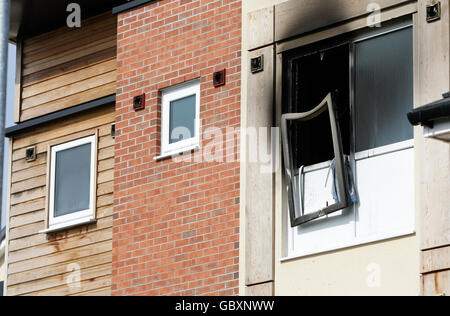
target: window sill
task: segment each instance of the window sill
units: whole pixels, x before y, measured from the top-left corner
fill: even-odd
[[[94,218],[90,217],[86,218],[83,218],[59,224],[53,225],[47,229],[41,231],[38,233],[45,233],[45,234],[58,232],[64,230],[65,230],[79,226],[91,224],[95,223],[98,221]]]
[[[170,152],[164,154],[154,158],[154,161],[160,161],[169,158],[173,158],[174,156],[178,156],[182,154],[185,154],[189,152],[195,152],[199,150],[201,146],[197,145],[193,145],[188,147],[182,148],[176,151]]]
[[[414,141],[413,139],[405,141],[396,143],[389,145],[376,148],[359,152],[355,154],[355,160],[357,161],[375,157],[387,154],[393,153],[404,150],[414,148]]]
[[[399,232],[386,235],[381,235],[374,237],[357,240],[345,244],[341,246],[332,246],[325,248],[321,250],[307,252],[294,254],[281,258],[280,257],[280,262],[282,263],[317,255],[320,255],[336,251],[339,251],[361,246],[365,246],[371,244],[386,241],[393,239],[411,236],[416,234],[415,228],[411,230],[399,231]]]

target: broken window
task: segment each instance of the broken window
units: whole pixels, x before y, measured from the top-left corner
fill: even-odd
[[[342,214],[357,200],[355,184],[358,183],[365,187],[367,182],[375,183],[375,178],[362,180],[361,176],[366,170],[358,160],[372,157],[376,152],[377,160],[371,163],[380,163],[381,169],[384,162],[394,158],[389,153],[398,152],[409,148],[413,132],[405,116],[413,104],[413,76],[412,29],[408,20],[377,31],[375,35],[357,35],[336,39],[325,45],[318,43],[313,46],[283,53],[283,114],[281,118],[284,162],[287,190],[288,204],[291,226],[295,227],[327,217]],[[357,165],[361,166],[360,174],[356,175]],[[385,172],[379,168],[379,174]]]
[[[282,130],[286,173],[288,177],[288,197],[291,222],[291,226],[297,226],[346,208],[350,205],[350,199],[348,194],[347,167],[346,157],[350,151],[349,63],[349,44],[340,46],[294,58],[290,62],[290,74],[291,78],[288,90],[287,114],[282,115]],[[313,171],[311,182],[322,182],[323,186],[319,185],[315,192],[311,192],[314,197],[305,200],[305,195],[311,196],[305,192],[305,179],[310,178]],[[334,174],[330,177],[331,168]],[[309,177],[304,173],[310,173]]]

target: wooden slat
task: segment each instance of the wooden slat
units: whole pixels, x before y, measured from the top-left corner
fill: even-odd
[[[91,78],[96,76],[100,73],[105,73],[113,71],[116,69],[116,59],[112,59],[101,63],[97,65],[89,66],[85,68],[78,70],[74,72],[65,73],[58,77],[33,85],[24,88],[22,94],[22,98],[27,98],[60,88],[60,87],[68,85]]]
[[[9,257],[9,264],[48,255],[59,253],[57,252],[73,249],[78,247],[85,246],[112,239],[112,228],[102,230],[84,235],[64,239],[60,241],[51,242],[34,247],[29,249],[21,250],[10,252]]]
[[[82,258],[83,258],[110,251],[112,250],[112,245],[111,241],[105,241],[93,245],[89,245],[72,250],[59,252],[54,254],[42,257],[35,258],[23,261],[10,264],[8,269],[8,273],[12,274],[35,269],[46,266],[50,266],[61,263],[66,262],[73,262]]]
[[[86,30],[97,31],[105,29],[105,25],[108,25],[112,23],[115,25],[116,21],[115,17],[110,14],[102,14],[83,21],[82,22],[83,27],[79,29],[71,29],[69,30],[65,27],[60,28],[38,36],[31,38],[25,40],[26,50],[25,48],[24,53],[34,53],[40,50],[44,50],[49,47],[54,47],[59,43],[57,42],[66,41],[72,39],[77,39],[81,38],[86,35]]]
[[[91,78],[58,88],[29,98],[23,99],[22,106],[22,110],[26,110],[32,108],[34,108],[52,101],[53,100],[67,99],[76,94],[105,85],[105,84],[115,82],[116,80],[116,71],[112,71]]]
[[[54,112],[77,105],[91,101],[101,97],[113,94],[116,92],[116,82],[114,82],[92,89],[73,95],[67,98],[50,102],[38,107],[30,108],[32,109],[23,110],[21,116],[21,120],[26,120],[40,116],[44,113],[50,113]]]
[[[81,286],[78,290],[74,290],[70,289],[67,285],[65,285],[47,290],[27,294],[24,296],[66,296],[93,290],[99,288],[110,287],[111,283],[111,275],[106,275],[108,276],[94,278],[81,282]]]
[[[450,269],[450,246],[446,246],[448,247],[439,248],[426,251],[422,251],[422,260],[421,273],[429,273],[437,271],[445,270]]]
[[[114,158],[110,158],[108,159],[104,159],[106,160],[99,161],[98,169],[98,173],[99,172],[107,170],[115,168],[114,167],[114,162],[115,164]],[[111,156],[112,157],[114,157],[113,153]]]
[[[111,227],[112,221],[112,206],[107,206],[97,211],[97,217],[98,219],[97,223],[91,224],[87,226],[83,226],[75,227],[69,230],[65,231],[58,232],[48,236],[44,234],[37,234],[29,236],[23,238],[10,241],[10,247],[11,251],[15,251],[23,249],[30,248],[43,244],[50,242],[56,242],[68,238],[84,235],[91,233]]]
[[[20,182],[13,183],[11,187],[11,193],[13,194],[29,190],[35,188],[43,186],[47,185],[46,184],[46,178],[45,174],[40,176],[36,176]]]
[[[12,172],[15,172],[27,169],[32,167],[36,167],[38,166],[46,163],[47,159],[46,153],[41,153],[39,154],[38,154],[35,161],[29,162],[28,162],[24,159],[16,160],[12,165]]]
[[[38,199],[30,201],[29,202],[11,206],[10,212],[10,216],[17,216],[31,212],[38,210],[40,210],[45,208],[45,199],[41,198],[38,198]]]
[[[281,41],[305,33],[341,22],[359,17],[360,16],[369,15],[370,13],[367,9],[367,2],[359,0],[336,0],[333,5],[334,9],[330,10],[330,5],[329,0],[303,0],[301,1],[288,1],[280,4],[275,7],[275,41]],[[411,0],[378,0],[376,3],[383,9],[411,2]]]
[[[53,67],[87,56],[111,48],[116,47],[116,40],[115,36],[112,36],[86,46],[72,50],[73,51],[66,52],[57,56],[52,56],[46,59],[23,66],[22,74],[24,76],[28,75]]]
[[[100,296],[111,296],[111,287],[104,287],[106,288],[95,289],[97,290],[88,291],[70,295],[68,296],[87,296],[91,297]]]
[[[103,127],[106,122],[113,122],[115,117],[114,111],[112,105],[96,110],[94,116],[92,112],[83,113],[74,117],[42,127],[34,131],[28,132],[16,137],[14,141],[14,153],[13,151],[14,160],[25,158],[25,148],[27,147],[36,145],[38,147],[37,154],[45,153],[47,149],[46,146],[39,146],[43,143],[60,138],[67,137],[86,130]],[[70,127],[72,125],[76,125],[76,129]],[[45,150],[39,150],[39,148],[45,148]],[[107,124],[109,128],[111,123]]]
[[[15,216],[10,218],[10,228],[14,228],[39,222],[44,221],[45,217],[45,213],[43,209],[36,211],[27,213],[20,216]]]

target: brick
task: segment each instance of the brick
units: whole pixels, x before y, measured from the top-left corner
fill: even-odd
[[[239,129],[240,119],[241,0],[161,0],[118,15],[118,23],[116,121],[115,193],[113,221],[113,266],[112,295],[238,295],[239,272],[239,162],[195,162],[201,153],[192,154],[193,161],[180,163],[168,159],[156,163],[153,159],[160,151],[161,98],[160,89],[201,77],[201,123],[204,128],[214,126],[224,131],[228,128]],[[212,86],[212,72],[227,68],[227,85],[217,89]],[[138,113],[132,109],[133,96],[146,93],[146,108]],[[227,156],[239,157],[239,133],[233,142],[227,142]]]

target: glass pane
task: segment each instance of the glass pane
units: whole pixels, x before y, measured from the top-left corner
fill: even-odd
[[[361,42],[356,44],[355,75],[356,143],[357,152],[408,140],[413,138],[413,129],[408,122],[406,114],[413,108],[413,39],[412,28],[408,28]]]
[[[57,217],[67,215],[75,212],[89,209],[90,203],[90,194],[91,152],[91,144],[87,144],[57,152],[56,156],[55,175],[55,189],[54,216]]]
[[[170,104],[170,120],[169,124],[170,140],[170,144],[172,144],[184,140],[192,138],[195,136],[196,95],[192,95],[172,102]]]
[[[297,113],[310,111],[315,107],[331,92],[338,92],[339,96],[337,100],[338,116],[344,149],[344,153],[348,154],[350,146],[349,85],[349,45],[343,45],[328,50],[297,58],[292,61],[292,77],[287,79],[291,81],[291,109],[285,109],[286,112]],[[299,123],[292,123],[289,127],[291,134],[293,158],[295,168],[312,165],[334,159],[334,153],[329,112],[326,111],[311,121]]]

